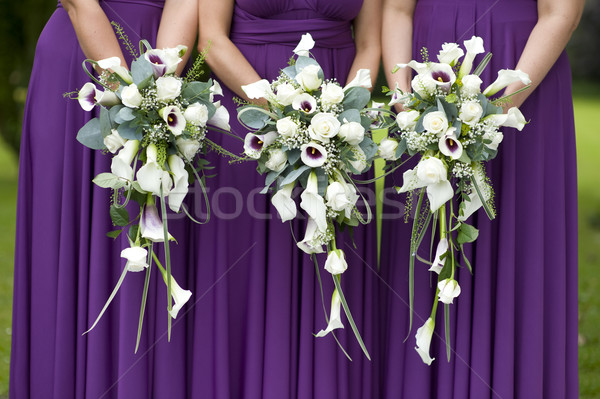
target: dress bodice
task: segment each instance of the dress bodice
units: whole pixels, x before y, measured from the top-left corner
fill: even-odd
[[[264,0],[260,1],[252,0],[240,0],[236,2],[236,7],[251,15],[265,19],[293,19],[298,20],[312,18],[321,18],[340,21],[352,21],[358,14],[362,5],[362,0]]]

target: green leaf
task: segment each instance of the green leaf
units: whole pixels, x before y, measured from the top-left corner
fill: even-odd
[[[348,122],[354,122],[361,123],[361,118],[360,111],[357,109],[349,109],[339,114],[338,119],[342,124],[345,123],[344,119]]]
[[[249,105],[250,106],[245,106],[238,109],[238,119],[245,125],[250,128],[255,129],[260,129],[266,125],[270,118],[269,116],[263,108],[257,106]]]
[[[119,123],[121,123],[135,119],[134,109],[126,107],[122,107],[118,113],[117,115],[118,119],[124,121]]]
[[[458,233],[457,242],[461,245],[467,243],[473,242],[477,239],[479,232],[476,228],[466,223],[462,223],[458,229]]]
[[[118,189],[125,186],[126,182],[112,173],[101,173],[95,177],[92,182],[102,188],[107,188]]]
[[[118,126],[117,130],[120,136],[125,139],[130,140],[141,140],[143,136],[142,131],[141,129],[138,129],[131,124],[131,123],[126,122]]]
[[[370,92],[366,89],[362,87],[350,87],[345,93],[344,99],[342,103],[345,109],[353,108],[359,110],[360,110],[366,107],[370,100]]]
[[[320,66],[316,60],[312,58],[304,56],[299,56],[295,64],[295,69],[297,73],[298,73],[307,66],[312,65],[316,65],[320,67]],[[321,73],[322,75],[322,70]]]
[[[95,150],[101,150],[105,148],[104,141],[104,137],[101,132],[100,123],[99,118],[94,118],[89,121],[79,130],[76,138],[80,143],[89,148]]]
[[[140,90],[145,88],[149,86],[153,79],[153,69],[151,64],[143,57],[139,57],[139,58],[133,61],[131,65],[131,74],[133,81],[137,86]]]
[[[141,335],[145,310],[146,307],[147,297],[152,266],[152,261],[153,247],[151,243],[148,249],[148,258],[147,262],[149,266],[146,269],[146,273],[141,305],[139,317],[138,329],[136,342],[135,353],[137,353],[139,346]]]
[[[106,234],[107,237],[115,239],[116,238],[120,235],[123,230],[124,229],[121,229],[117,230],[111,231],[107,233]]]
[[[116,285],[105,304],[95,321],[91,327],[81,335],[84,335],[88,333],[93,329],[94,329],[97,324],[100,320],[106,310],[116,295],[119,289],[122,284],[124,279],[127,272],[127,267],[125,267]]]
[[[407,148],[407,146],[406,139],[403,138],[399,143],[396,149],[395,156],[396,159],[398,159],[406,152]]]
[[[110,208],[110,215],[112,220],[115,225],[120,226],[125,226],[130,223],[129,222],[129,215],[127,211],[124,207],[118,207],[114,205],[113,204]]]
[[[332,275],[334,283],[340,297],[341,303],[349,323],[360,346],[368,360],[371,360],[369,353],[364,343],[356,325],[352,316],[349,308],[343,293],[341,285],[339,280],[339,276]]]
[[[294,170],[285,177],[281,183],[282,186],[285,185],[289,184],[295,181],[306,171],[310,169],[310,167],[306,165],[304,165],[299,168]]]
[[[294,150],[290,150],[286,151],[287,158],[290,165],[293,165],[297,163],[301,156],[301,151],[298,149],[292,149]]]

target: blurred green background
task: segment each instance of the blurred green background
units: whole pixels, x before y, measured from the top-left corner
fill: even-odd
[[[600,125],[596,120],[600,112],[600,0],[587,0],[582,20],[568,47],[574,78],[574,100],[578,144],[579,222],[579,325],[580,333],[579,340],[580,398],[600,398],[600,301],[600,278],[596,272],[600,270],[600,205],[599,173],[600,169]],[[0,64],[0,399],[7,397],[9,376],[14,238],[16,203],[18,153],[21,121],[36,41],[45,22],[56,7],[56,3],[51,0],[0,0],[0,53],[2,57]]]

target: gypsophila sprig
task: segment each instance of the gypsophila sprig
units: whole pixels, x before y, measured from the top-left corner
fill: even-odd
[[[510,95],[494,100],[490,98],[513,82],[520,81],[526,85],[530,84],[529,76],[521,71],[501,70],[497,80],[483,90],[480,75],[491,58],[491,54],[486,55],[472,73],[474,57],[484,52],[483,40],[476,36],[464,42],[466,53],[457,43],[445,43],[437,57],[439,62],[431,62],[426,48],[421,51],[423,62],[411,61],[407,64],[398,64],[395,69],[411,67],[416,73],[411,83],[413,93],[405,93],[398,89],[388,93],[392,98],[390,105],[401,103],[404,110],[397,115],[386,137],[379,146],[379,156],[389,162],[387,168],[394,170],[409,156],[418,155],[419,161],[416,167],[403,173],[403,187],[397,187],[398,193],[407,193],[414,216],[410,250],[410,269],[413,276],[417,251],[431,220],[437,220],[439,235],[434,259],[430,262],[430,271],[437,274],[437,288],[431,316],[417,332],[417,351],[425,363],[430,364],[434,360],[429,355],[429,345],[435,325],[438,301],[449,304],[460,294],[460,287],[455,279],[455,272],[459,258],[471,269],[470,263],[463,251],[463,245],[475,241],[479,231],[465,221],[482,206],[490,219],[494,219],[493,190],[485,173],[484,163],[496,157],[503,135],[500,129],[505,126],[522,130],[527,123],[518,108],[512,107],[505,114],[499,104],[506,104]],[[411,313],[409,333],[412,327],[414,281],[409,281],[409,290]],[[450,338],[446,327],[447,356],[450,360]],[[454,207],[453,198],[459,206]]]
[[[78,94],[77,99],[84,110],[89,111],[99,107],[99,117],[92,119],[78,131],[77,140],[89,148],[112,153],[111,170],[96,176],[93,182],[101,187],[115,190],[109,213],[117,229],[108,235],[114,238],[125,231],[130,245],[120,255],[128,260],[123,273],[141,271],[148,273],[154,260],[167,286],[168,333],[170,340],[171,320],[192,295],[190,291],[182,289],[172,277],[169,242],[175,239],[168,233],[167,218],[167,206],[173,212],[183,211],[189,216],[184,204],[190,182],[199,181],[208,209],[204,178],[197,173],[208,165],[203,157],[206,147],[204,143],[208,129],[219,132],[229,132],[229,114],[214,97],[223,93],[217,81],[202,82],[177,76],[175,72],[187,50],[185,46],[163,49],[152,49],[145,40],[140,45],[140,56],[133,61],[129,70],[121,65],[118,56],[98,61],[86,60],[83,65],[90,77],[100,88],[93,83],[86,83]],[[162,243],[165,251],[165,267],[160,263],[153,250],[154,243]],[[146,284],[143,294],[136,349],[139,344],[148,285]],[[133,198],[139,205],[139,212],[131,218],[126,204]],[[99,80],[90,73],[85,64],[91,64],[104,70]],[[197,76],[205,56],[203,52],[191,68],[193,76]],[[89,331],[95,327],[112,299],[109,300]],[[121,278],[111,297],[115,295],[123,279]],[[160,210],[155,202],[160,202]]]
[[[295,55],[274,82],[263,80],[242,87],[249,99],[266,99],[268,106],[244,105],[238,109],[238,120],[251,131],[245,137],[244,154],[258,162],[257,172],[266,174],[265,193],[273,184],[272,202],[283,222],[296,218],[298,211],[293,189],[298,186],[303,188],[300,198],[300,208],[306,212],[308,219],[305,236],[297,245],[304,252],[312,255],[317,266],[315,255],[327,251],[326,270],[332,274],[336,287],[333,293],[331,315],[326,328],[315,335],[321,337],[343,326],[340,316],[340,307],[345,301],[339,282],[343,271],[348,267],[343,251],[335,246],[335,228],[353,227],[370,221],[370,215],[363,219],[355,206],[360,196],[349,175],[362,173],[369,169],[378,149],[369,135],[374,116],[365,108],[370,101],[371,78],[368,70],[360,70],[355,79],[344,87],[335,79],[326,79],[318,62],[309,55],[315,43],[309,34],[304,34],[294,51]],[[348,320],[365,354],[369,356],[348,309],[344,306]]]

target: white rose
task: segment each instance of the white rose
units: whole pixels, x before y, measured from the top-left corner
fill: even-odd
[[[430,157],[420,161],[417,167],[417,178],[421,181],[426,185],[435,184],[447,180],[447,172],[446,168],[440,159],[434,157]]]
[[[342,87],[335,83],[327,83],[322,86],[321,100],[323,103],[330,104],[336,104],[341,103],[344,97],[344,92]]]
[[[483,114],[483,110],[479,102],[473,101],[469,101],[463,103],[460,110],[459,117],[461,121],[470,126],[472,126],[479,122]]]
[[[278,85],[276,89],[276,101],[282,105],[285,106],[291,105],[295,97],[302,93],[302,90],[299,88],[294,88],[293,84],[287,83],[283,83]]]
[[[438,136],[444,133],[448,128],[448,120],[445,113],[441,111],[435,111],[427,114],[423,119],[423,125],[426,130],[431,133],[437,134]]]
[[[364,139],[365,129],[360,123],[356,122],[348,122],[350,123],[345,123],[340,127],[338,135],[346,142],[352,145],[357,145],[361,143]]]
[[[461,93],[465,96],[470,97],[475,96],[481,93],[481,88],[482,80],[476,75],[468,75],[462,78],[462,85]]]
[[[295,79],[305,90],[310,91],[317,90],[320,86],[322,82],[321,78],[319,77],[319,73],[322,69],[317,65],[312,64],[305,67],[296,75]]]
[[[464,56],[464,51],[455,43],[444,43],[441,50],[438,55],[438,62],[448,64],[454,66],[460,57]]]
[[[178,149],[181,153],[188,161],[192,160],[200,148],[200,142],[196,140],[179,137],[176,141],[176,145]]]
[[[412,131],[415,127],[420,114],[417,110],[412,110],[410,111],[404,111],[397,114],[396,121],[398,126],[401,130],[408,131]]]
[[[485,132],[483,136],[482,136],[484,140],[489,140],[492,142],[490,143],[485,145],[492,150],[497,150],[499,145],[503,140],[503,135],[500,131],[494,130],[490,130]]]
[[[157,79],[156,81],[157,99],[160,101],[174,100],[180,95],[182,83],[180,79],[172,76],[164,76]]]
[[[287,156],[285,152],[278,148],[272,150],[269,152],[270,156],[268,160],[265,164],[267,168],[276,172],[280,172],[285,168],[287,161]]]
[[[395,154],[397,148],[399,144],[397,140],[388,138],[383,138],[380,143],[378,147],[378,154],[382,159],[392,161],[396,159]]]
[[[312,139],[322,141],[320,142],[328,143],[330,138],[335,137],[338,133],[340,129],[341,124],[337,118],[331,113],[318,113],[312,118],[311,123],[309,127],[309,134]]]
[[[194,103],[187,107],[183,114],[186,121],[196,126],[205,126],[208,120],[208,111],[207,107],[203,104],[198,103]]]
[[[411,86],[414,91],[419,94],[423,98],[428,98],[431,94],[435,92],[437,86],[435,80],[431,76],[427,74],[421,75],[416,75],[411,82]]]
[[[339,182],[335,181],[335,182],[330,183],[326,190],[326,194],[325,196],[327,203],[327,205],[335,211],[341,211],[345,210],[349,203],[349,200],[346,195],[346,191],[343,185]]]
[[[142,96],[139,91],[136,84],[133,83],[125,87],[124,87],[121,93],[121,97],[122,103],[126,106],[130,108],[137,108],[141,105],[142,101]]]
[[[127,141],[121,137],[116,129],[112,129],[111,134],[105,137],[104,138],[104,143],[107,148],[111,153],[115,154]]]
[[[346,270],[348,266],[346,261],[344,251],[337,249],[330,252],[327,258],[326,262],[324,266],[325,270],[329,272],[333,275],[337,275],[342,273]]]
[[[282,136],[287,138],[293,136],[297,133],[298,129],[298,125],[290,116],[285,118],[279,119],[276,123],[277,132]]]

